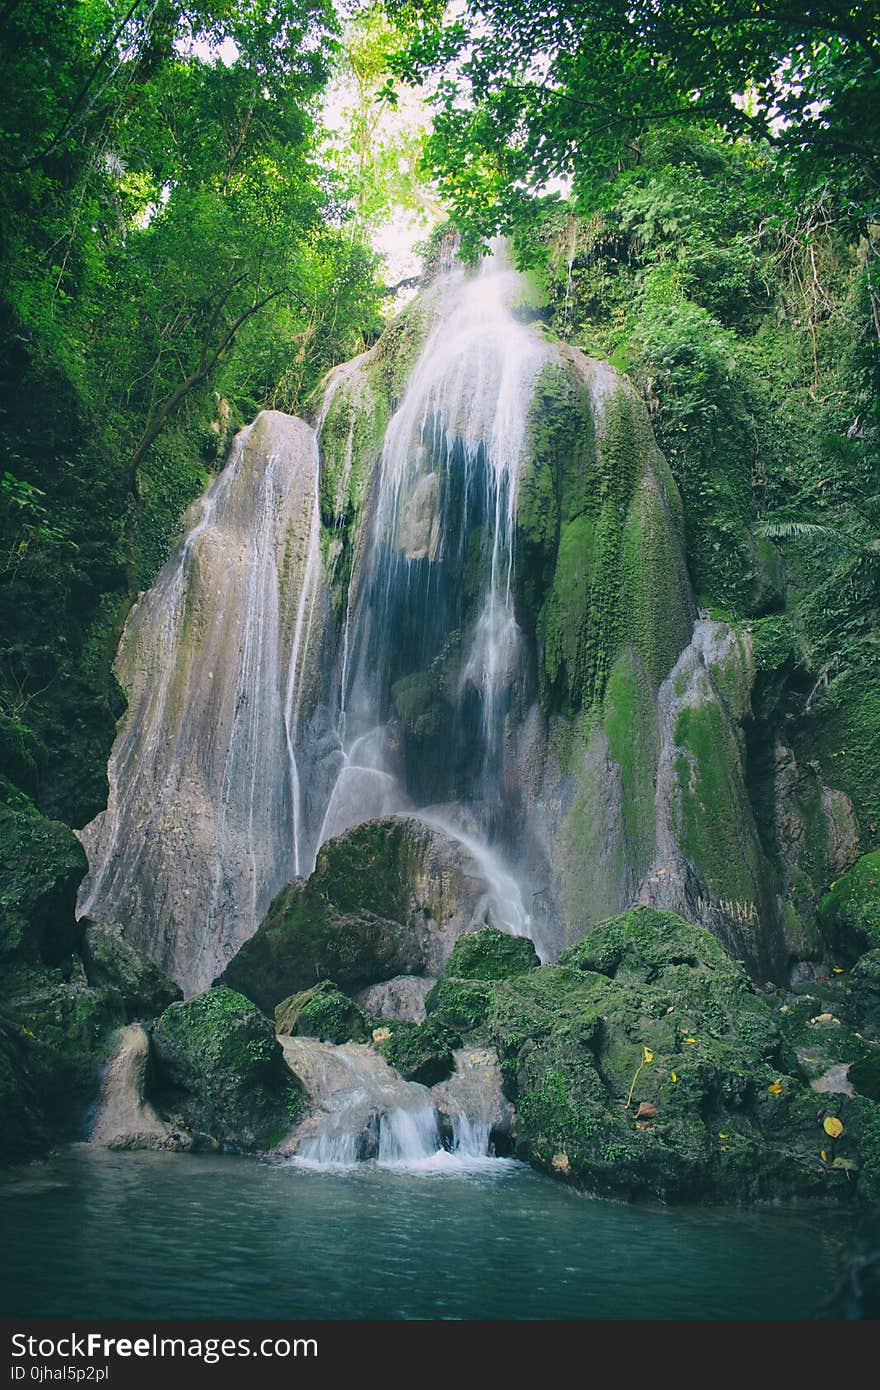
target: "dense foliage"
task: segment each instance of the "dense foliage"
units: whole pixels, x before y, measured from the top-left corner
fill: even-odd
[[[181,513],[223,454],[230,429],[264,406],[298,410],[326,367],[356,352],[376,322],[375,256],[345,224],[348,213],[315,155],[321,141],[317,105],[338,46],[338,20],[328,0],[204,0],[190,5],[173,0],[39,0],[3,5],[0,74],[5,94],[0,135],[0,276],[3,434],[7,450],[0,487],[4,627],[0,642],[0,716],[13,774],[47,808],[78,824],[101,808],[108,733],[119,710],[109,678],[109,662],[130,598],[150,582],[180,525]]]

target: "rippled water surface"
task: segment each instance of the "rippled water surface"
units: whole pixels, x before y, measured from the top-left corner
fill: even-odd
[[[55,1158],[0,1177],[0,1225],[3,1235],[0,1311],[7,1316],[456,1319],[806,1319],[816,1312],[832,1288],[850,1224],[835,1212],[693,1210],[635,1207],[591,1200],[513,1162],[485,1160],[464,1170],[452,1161],[412,1170],[364,1166],[336,1172],[242,1158],[110,1153],[78,1145]]]

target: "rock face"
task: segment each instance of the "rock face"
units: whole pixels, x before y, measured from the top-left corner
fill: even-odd
[[[463,1033],[466,1047],[490,1046],[500,1058],[505,1095],[516,1103],[517,1153],[550,1172],[601,1192],[679,1200],[835,1195],[847,1201],[854,1172],[868,1196],[880,1185],[876,1143],[880,1109],[860,1095],[815,1094],[796,1057],[801,1025],[793,1005],[783,1014],[754,992],[746,974],[709,932],[668,913],[641,906],[598,926],[557,963],[503,980],[461,980],[445,976],[427,999],[428,1017]],[[832,1144],[822,1122],[830,1115],[841,1123],[840,1137]]]
[[[367,1017],[380,1020],[396,1020],[417,1023],[425,1021],[425,997],[437,980],[432,976],[396,976],[388,980],[369,987],[356,995],[356,1001]]]
[[[292,883],[276,898],[265,921],[228,966],[221,981],[242,992],[268,1012],[287,995],[309,988],[318,976],[330,979],[349,994],[402,974],[437,975],[458,937],[484,923],[488,908],[487,883],[465,846],[437,827],[410,816],[366,823],[327,843],[320,852],[315,872],[306,883]]]
[[[227,988],[213,989],[185,1003],[172,1004],[153,1025],[151,1035],[157,1066],[154,1100],[173,1122],[189,1131],[210,1135],[222,1144],[239,1149],[264,1150],[278,1144],[300,1110],[300,1096],[287,1070],[270,1021],[247,999]]]
[[[278,412],[265,412],[235,441],[229,462],[203,498],[180,545],[129,617],[115,666],[130,706],[109,763],[109,807],[81,833],[92,866],[81,896],[80,912],[102,922],[124,922],[127,935],[189,993],[205,987],[257,926],[276,891],[298,871],[302,807],[297,758],[300,707],[309,681],[310,660],[325,618],[321,579],[317,444],[310,427]]]

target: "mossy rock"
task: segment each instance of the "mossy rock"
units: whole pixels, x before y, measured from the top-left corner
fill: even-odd
[[[639,907],[601,924],[553,965],[495,982],[443,978],[428,997],[429,1017],[461,1030],[467,1043],[494,1047],[500,1059],[505,1092],[517,1107],[517,1153],[545,1171],[599,1193],[666,1200],[765,1200],[836,1197],[846,1201],[873,1184],[870,1099],[818,1095],[809,1088],[775,1013],[778,997],[757,995],[744,972],[710,933],[670,914]],[[822,1120],[832,1102],[846,1129],[831,1158]],[[830,1158],[846,1160],[835,1169]]]
[[[314,871],[307,883],[297,880],[277,894],[263,923],[229,963],[219,982],[241,991],[268,1013],[285,997],[313,987],[320,979],[332,979],[342,991],[352,994],[401,974],[438,974],[457,936],[469,929],[482,898],[481,884],[465,847],[441,829],[415,817],[400,816],[366,822],[323,844]]]
[[[487,1019],[492,997],[487,983],[457,980],[453,978],[445,978],[440,980],[426,996],[425,1006],[428,1016],[449,1029],[469,1032],[479,1028]]]
[[[596,972],[621,981],[691,989],[703,979],[714,989],[729,990],[735,997],[751,994],[751,985],[744,969],[729,957],[715,936],[705,929],[686,922],[676,914],[639,905],[592,928],[586,937],[563,953],[558,964],[573,969]]]
[[[846,1019],[851,1025],[874,1036],[880,1036],[880,948],[864,953],[847,975],[845,1010]]]
[[[421,954],[402,931],[399,923],[366,911],[344,912],[322,898],[311,883],[304,887],[301,883],[287,886],[274,900],[260,929],[243,945],[219,981],[241,991],[267,1012],[273,1011],[280,1000],[308,989],[321,979],[332,978],[343,990],[353,993],[396,975],[420,972],[423,963]]]
[[[111,1034],[127,1018],[117,991],[88,986],[81,967],[71,973],[31,963],[20,963],[6,967],[0,981],[0,1112],[4,1118],[0,1131],[0,1162],[25,1159],[45,1151],[51,1144],[82,1138],[87,1109],[97,1098],[101,1065],[106,1059]]]
[[[819,910],[820,926],[831,948],[847,960],[854,960],[864,952],[880,948],[880,851],[875,851],[861,857],[849,871],[836,881],[820,901]]]
[[[445,968],[446,975],[463,979],[494,980],[525,973],[538,967],[540,962],[532,940],[514,936],[492,927],[486,927],[477,932],[464,935],[456,941]]]
[[[365,1042],[370,1037],[367,1022],[360,1008],[330,980],[322,980],[313,988],[288,997],[275,1007],[275,1032],[282,1035],[306,1036],[337,1044],[348,1041]]]
[[[29,799],[0,777],[0,959],[19,957],[55,966],[69,956],[83,933],[75,918],[77,892],[87,867],[85,852],[69,827],[44,817]]]
[[[221,986],[188,1001],[171,1005],[152,1026],[151,1037],[157,1063],[157,1100],[170,1116],[189,1130],[209,1134],[226,1147],[244,1150],[263,1150],[279,1143],[303,1107],[300,1092],[286,1065],[272,1024],[247,997]]]
[[[375,1044],[383,1056],[406,1080],[432,1086],[448,1078],[454,1070],[454,1049],[461,1046],[461,1036],[432,1018],[421,1024],[393,1021],[383,1023],[382,1028],[391,1035]]]
[[[91,986],[108,988],[118,992],[122,999],[128,1021],[153,1019],[172,1003],[182,999],[182,991],[142,952],[124,937],[118,928],[87,921],[81,947],[81,953],[87,977]]]
[[[876,1102],[880,1102],[880,1047],[870,1055],[850,1065],[848,1072],[848,1079],[856,1091],[862,1096]]]

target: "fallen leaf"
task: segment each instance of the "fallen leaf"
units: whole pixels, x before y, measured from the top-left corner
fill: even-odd
[[[778,1095],[783,1094],[783,1087],[778,1081],[768,1086],[768,1091],[773,1094]]]
[[[820,1152],[820,1156],[823,1162],[827,1163],[828,1160],[827,1153],[824,1149]]]
[[[832,1116],[826,1116],[823,1122],[823,1128],[826,1133],[834,1139],[839,1138],[844,1131],[844,1127],[839,1118]]]
[[[677,1084],[678,1080],[677,1074],[674,1070],[671,1074],[671,1079],[674,1084]]]
[[[695,1044],[697,1040],[695,1037],[689,1036],[684,1039],[685,1044]]]
[[[643,1057],[644,1063],[651,1063],[654,1059],[654,1052],[645,1046],[643,1046]]]

